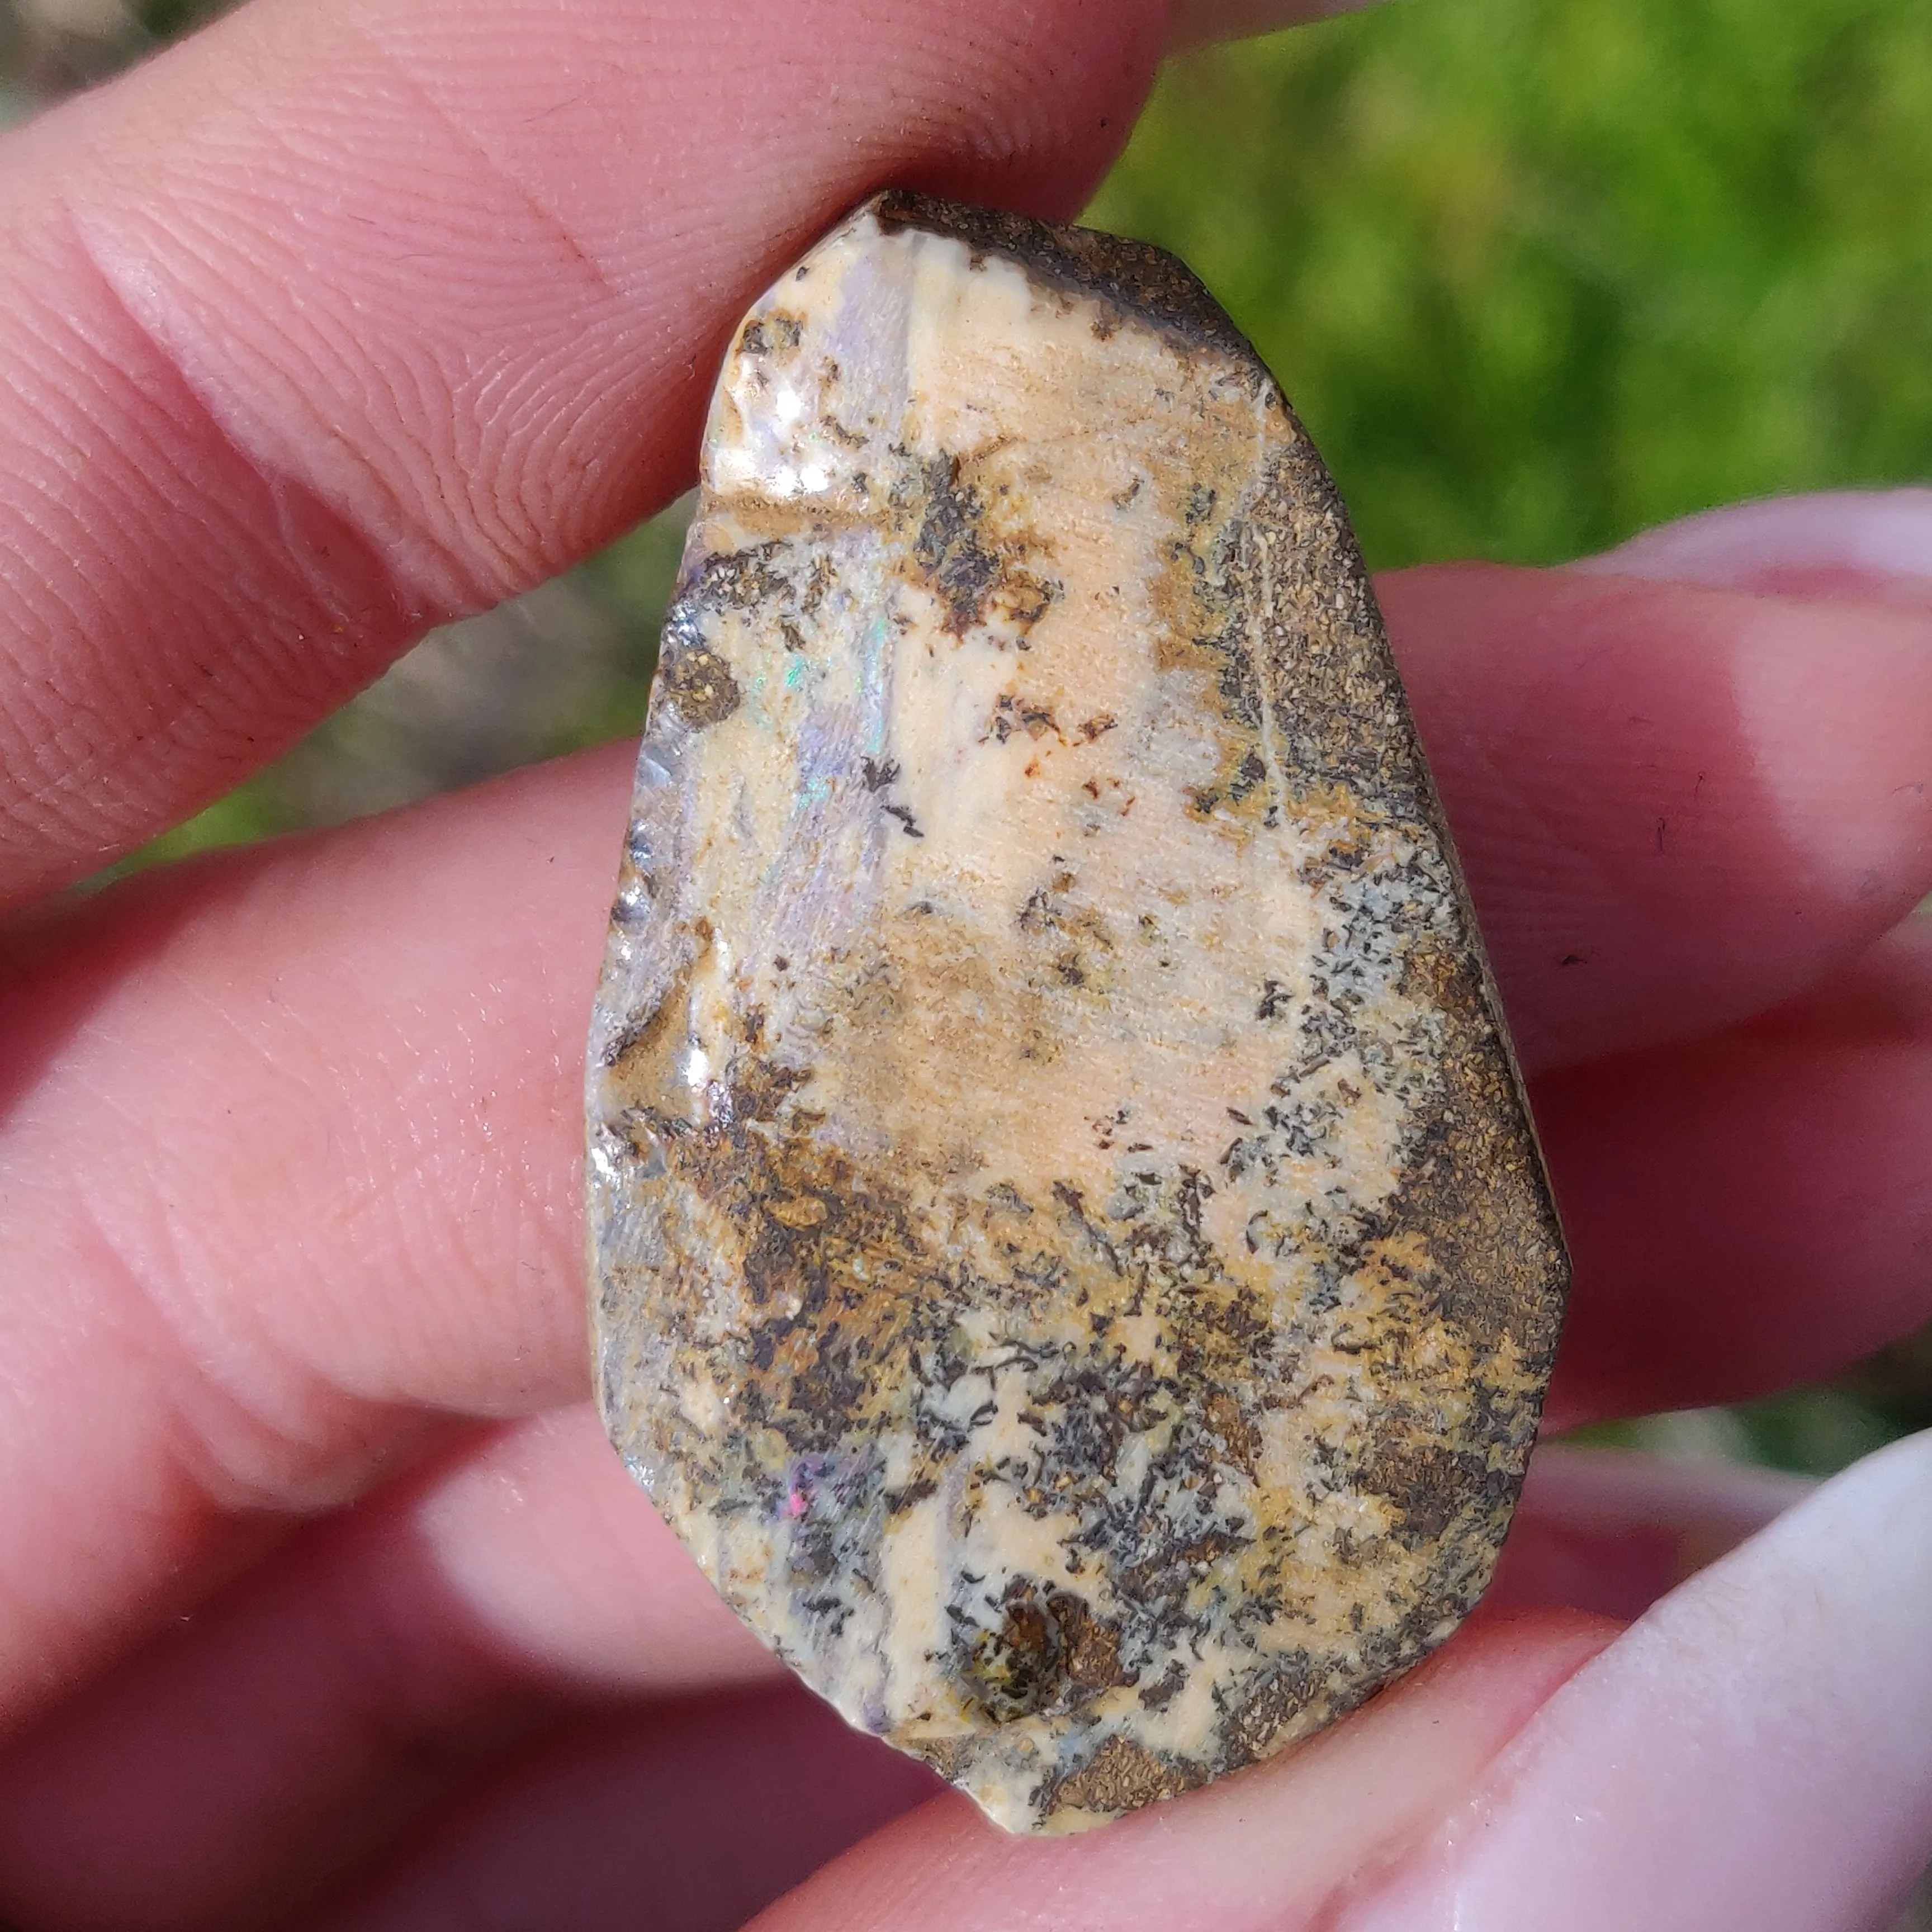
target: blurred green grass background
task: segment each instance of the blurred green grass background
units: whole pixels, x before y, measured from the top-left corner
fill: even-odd
[[[1195,60],[1173,68],[1093,213],[1099,224],[1160,241],[1187,259],[1264,351],[1337,472],[1372,564],[1381,567],[1457,555],[1539,563],[1572,558],[1678,514],[1757,494],[1924,476],[1932,470],[1932,12],[1918,0],[1410,0]]]
[[[1546,563],[1606,547],[1645,526],[1714,504],[1794,490],[1932,478],[1932,10],[1922,0],[1408,0],[1172,65],[1089,218],[1174,248],[1199,272],[1275,367],[1340,480],[1372,563],[1384,567],[1453,556]],[[268,772],[151,848],[142,861],[357,815],[636,727],[682,527],[675,508],[559,581],[502,610],[437,634]],[[1622,1430],[1620,1438],[1823,1473],[1932,1418],[1932,1339],[1921,1336],[1826,1387]],[[0,118],[20,117],[195,22],[196,0],[0,0]]]

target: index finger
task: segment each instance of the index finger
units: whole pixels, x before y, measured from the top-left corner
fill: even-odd
[[[1072,210],[1124,139],[1162,45],[1164,0],[753,0],[711,8],[656,0],[352,0],[339,8],[262,0],[121,83],[14,134],[0,152],[0,905],[85,872],[224,790],[374,675],[422,628],[529,587],[607,541],[679,487],[719,343],[752,292],[831,213],[889,180],[1057,215]]]

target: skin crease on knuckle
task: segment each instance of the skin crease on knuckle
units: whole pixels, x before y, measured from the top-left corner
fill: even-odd
[[[580,1396],[575,1034],[621,815],[624,760],[604,756],[408,815],[392,824],[190,869],[23,928],[1,998],[10,1027],[0,1199],[26,1204],[28,1276],[62,1284],[40,1312],[6,1306],[0,1458],[19,1473],[0,1528],[0,1690],[17,1723],[90,1678],[94,1686],[0,1751],[0,1905],[28,1931],[273,1924],[344,1860],[374,1856],[479,1766],[509,1755],[466,1838],[462,1807],[426,1828],[329,1923],[444,1924],[525,1820],[548,1816],[544,1864],[586,1874],[582,1923],[651,1896],[663,1930],[736,1922],[919,1795],[849,1760],[853,1804],[752,1834],[752,1849],[706,1826],[708,1706],[640,1706],[637,1731],[584,1742],[620,1783],[626,1766],[666,1841],[640,1850],[610,1822],[586,1857],[580,1766],[551,1731],[587,1702],[727,1693],[742,1701],[766,1666],[667,1542],[612,1561],[627,1505],[586,1413],[476,1437],[468,1418],[519,1414]],[[560,86],[556,16],[501,6],[494,37],[473,12],[364,5],[298,17],[288,0],[250,13],[172,57],[175,90],[110,89],[0,148],[0,228],[27,265],[0,307],[0,356],[12,319],[37,404],[1,425],[32,487],[72,485],[0,573],[16,671],[52,698],[6,708],[1,890],[23,894],[135,842],[250,767],[360,682],[434,614],[489,601],[582,554],[673,486],[716,339],[748,290],[832,206],[909,169],[921,184],[1064,213],[1104,160],[1150,70],[1162,27],[1154,8],[928,8],[908,38],[906,9],[747,7],[724,17],[792,96],[716,108],[731,48],[668,34],[638,71],[634,9],[580,9]],[[1829,1058],[1849,1149],[1887,1136],[1909,1146],[1924,1092],[1915,1058],[1880,1080],[1820,1014],[1772,1076],[1789,1100],[1767,1106],[1760,1034],[1736,1028],[1698,1055],[1667,1042],[1748,1018],[1856,958],[1928,884],[1922,824],[1892,766],[1924,739],[1923,623],[1533,574],[1384,586],[1578,1169],[1604,1162],[1604,1124],[1655,1148],[1677,1088],[1705,1107],[1721,1172],[1768,1256],[1804,1192],[1795,1142]],[[1038,1847],[993,1838],[944,1799],[877,1838],[781,1908],[771,1923],[1010,1932],[1019,1924],[1330,1932],[1389,1869],[1436,1883],[1448,1856],[1429,1834],[1614,1633],[1601,1622],[1547,1612],[1480,1627],[1366,1715],[1307,1752],[1090,1841]],[[1573,1378],[1578,1413],[1709,1394],[1710,1362],[1747,1319],[1760,1337],[1752,1374],[1791,1373],[1833,1344],[1816,1318],[1820,1273],[1838,1250],[1769,1267],[1700,1312],[1695,1280],[1658,1269],[1605,1166]],[[1602,628],[1614,676],[1652,677],[1665,626],[1700,729],[1664,748],[1692,782],[1726,762],[1673,847],[1673,870],[1604,862],[1634,846],[1648,856],[1658,747],[1608,745],[1583,799],[1523,796],[1514,747],[1570,742],[1615,706],[1610,688],[1558,668],[1538,699],[1506,659],[1582,609]],[[1850,1346],[1924,1312],[1916,1177],[1887,1175],[1895,1220],[1862,1205],[1873,1256],[1834,1310]],[[760,1754],[826,1778],[846,1742],[799,1727],[790,1704],[734,1703],[716,1719],[720,1786],[788,1807]],[[387,279],[358,253],[358,196],[406,231],[422,228],[448,274]],[[258,90],[314,110],[307,152],[265,148]],[[1666,943],[1686,895],[1731,887],[1701,950]],[[1585,926],[1601,970],[1588,994],[1546,940]],[[352,118],[317,106],[309,76],[359,62]],[[1246,30],[1282,9],[1196,8],[1176,35]],[[722,1858],[743,1868],[729,1922],[700,1895]],[[648,141],[693,142],[716,180],[680,174]],[[1700,1210],[1698,1147],[1674,1156],[1687,1225]],[[1657,1056],[1647,1078],[1587,1064],[1605,1052]],[[556,166],[552,151],[614,152],[605,171]],[[800,111],[836,89],[855,126]],[[1839,677],[1814,724],[1820,664],[1868,673]],[[1748,1124],[1788,1160],[1752,1162]]]

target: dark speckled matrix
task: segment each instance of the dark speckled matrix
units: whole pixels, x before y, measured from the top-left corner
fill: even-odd
[[[778,282],[741,326],[713,399],[698,513],[666,633],[590,1052],[589,1190],[600,1400],[618,1448],[727,1599],[852,1721],[926,1759],[1010,1828],[1078,1830],[1268,1756],[1358,1705],[1450,1635],[1486,1584],[1532,1443],[1568,1279],[1562,1244],[1472,917],[1360,558],[1331,480],[1263,365],[1187,271],[1141,244],[891,194],[858,210]]]

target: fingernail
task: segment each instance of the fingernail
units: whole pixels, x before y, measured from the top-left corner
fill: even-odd
[[[1376,0],[1174,0],[1167,41],[1168,52],[1174,53],[1218,43],[1250,38],[1374,4]]]
[[[1754,592],[1828,596],[1877,596],[1886,601],[1923,604],[1932,594],[1932,488],[1905,488],[1887,490],[1827,492],[1768,500],[1700,513],[1640,534],[1616,548],[1572,564],[1573,570]]]
[[[1555,1694],[1492,1768],[1477,1792],[1394,1876],[1342,1916],[1335,1932],[1846,1932],[1878,1924],[1932,1856],[1932,1648],[1924,1641],[1924,1604],[1932,1599],[1932,1432],[1868,1457],[1669,1597]]]

